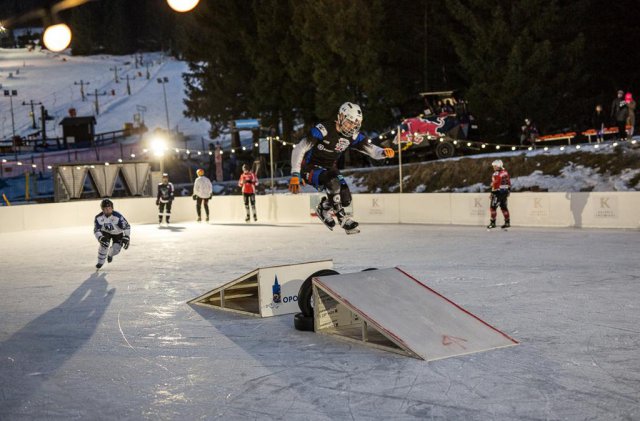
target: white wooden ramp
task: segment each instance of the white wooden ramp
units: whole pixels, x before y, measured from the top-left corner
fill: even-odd
[[[316,333],[335,335],[349,340],[361,342],[371,346],[429,361],[516,345],[518,342],[440,294],[399,268],[384,269],[313,278],[313,291],[315,303],[314,321]]]
[[[297,301],[299,289],[304,280],[321,269],[331,269],[333,265],[333,260],[324,260],[302,263],[258,268],[195,298],[189,301],[188,304],[200,305],[239,313],[263,317],[267,317],[300,312]]]

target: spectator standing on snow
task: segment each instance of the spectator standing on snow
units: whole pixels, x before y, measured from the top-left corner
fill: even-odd
[[[627,136],[626,127],[629,110],[626,104],[624,91],[619,90],[617,94],[617,98],[613,100],[612,105],[611,114],[611,118],[614,120],[618,130],[620,140],[626,140]]]
[[[625,101],[627,105],[628,111],[628,115],[627,119],[626,126],[630,126],[628,130],[628,137],[630,138],[634,135],[635,120],[635,116],[636,102],[633,98],[631,93],[627,92],[625,96]]]

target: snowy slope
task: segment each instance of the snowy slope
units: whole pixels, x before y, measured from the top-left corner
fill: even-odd
[[[177,128],[187,135],[206,136],[210,125],[203,121],[195,122],[183,116],[185,106],[183,101],[185,97],[182,75],[187,69],[187,64],[165,56],[160,53],[143,53],[143,59],[148,65],[150,79],[146,77],[147,67],[136,66],[134,56],[110,56],[106,55],[78,57],[67,54],[56,54],[46,51],[29,51],[25,49],[0,49],[0,83],[4,89],[18,90],[18,94],[13,100],[13,106],[16,134],[24,136],[34,132],[28,106],[22,106],[23,102],[41,102],[56,120],[48,123],[48,137],[61,136],[60,120],[67,116],[69,108],[76,108],[78,116],[95,115],[94,92],[108,94],[98,96],[100,113],[97,117],[96,133],[122,129],[125,122],[131,122],[139,106],[145,107],[144,118],[145,124],[152,130],[157,127],[166,128],[166,120],[162,85],[157,82],[157,78],[169,78],[166,86],[167,106],[171,128]],[[0,96],[0,139],[9,139],[12,134],[11,110],[9,97]],[[86,101],[82,102],[79,84],[82,80],[90,85],[85,86]],[[131,95],[127,94],[126,76],[128,75]],[[36,116],[40,115],[39,106],[36,106]],[[119,81],[115,82],[116,67]]]

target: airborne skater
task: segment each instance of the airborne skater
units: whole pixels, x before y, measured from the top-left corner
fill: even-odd
[[[496,228],[497,207],[500,206],[504,219],[504,225],[501,226],[502,229],[506,229],[510,227],[510,215],[507,204],[508,196],[510,195],[511,183],[509,174],[505,169],[502,160],[494,160],[492,164],[494,172],[492,176],[490,202],[490,223],[487,227],[487,229],[491,229]]]
[[[335,226],[334,214],[346,234],[354,234],[359,232],[358,223],[346,215],[344,208],[351,203],[351,194],[347,184],[337,167],[337,161],[347,148],[352,148],[373,158],[379,160],[393,157],[395,153],[392,148],[381,148],[370,143],[369,138],[359,132],[363,118],[361,108],[356,104],[345,102],[340,108],[335,122],[320,123],[313,127],[307,137],[302,139],[292,152],[291,164],[292,168],[289,189],[292,193],[297,194],[301,184],[309,183],[319,191],[326,191],[327,195],[322,198],[316,209],[316,213],[320,220],[332,231]]]
[[[106,259],[109,264],[112,261],[113,257],[120,253],[122,248],[128,249],[130,240],[130,228],[129,224],[123,215],[113,210],[113,202],[109,199],[104,199],[101,203],[102,212],[95,216],[94,221],[94,235],[99,242],[98,259],[95,269],[100,269],[103,265]]]

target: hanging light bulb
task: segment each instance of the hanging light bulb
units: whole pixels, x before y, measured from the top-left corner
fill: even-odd
[[[43,41],[46,48],[53,52],[59,52],[67,48],[70,43],[71,39],[71,30],[66,24],[62,23],[49,26],[45,31],[43,37]]]
[[[167,0],[168,5],[174,10],[178,12],[187,12],[191,10],[196,7],[200,0]]]

